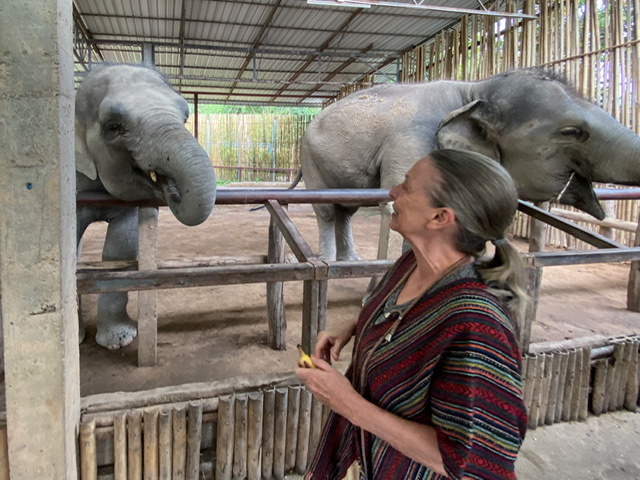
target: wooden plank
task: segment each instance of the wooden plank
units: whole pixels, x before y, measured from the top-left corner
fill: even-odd
[[[527,202],[520,200],[518,202],[518,210],[536,219],[546,223],[554,227],[558,228],[591,245],[600,248],[625,248],[624,246],[601,235],[567,221]]]
[[[156,364],[157,358],[157,290],[138,291],[138,319],[137,323],[138,333],[138,366],[151,366]],[[138,269],[153,272],[157,271],[157,246],[158,208],[139,208],[138,215],[139,242],[138,255]]]
[[[278,226],[292,251],[299,262],[305,262],[318,257],[312,250],[300,232],[289,217],[282,206],[277,202],[273,200],[268,200],[265,205],[270,213],[271,217]]]
[[[599,359],[595,361],[595,368],[592,392],[592,405],[591,409],[593,414],[597,416],[604,412],[604,400],[606,393],[606,381],[608,372],[609,360],[607,359]]]
[[[297,281],[310,280],[315,277],[315,267],[309,263],[294,263],[275,265],[238,265],[219,267],[181,268],[151,271],[120,272],[111,271],[81,272],[76,273],[78,292],[82,294],[122,291],[145,290],[241,284],[248,283],[265,283],[269,281]]]
[[[267,282],[266,288],[267,302],[268,330],[268,342],[271,348],[275,350],[286,350],[286,327],[287,329],[286,314],[284,304],[284,286],[283,282]],[[269,236],[267,262],[271,264],[276,263],[284,263],[285,253],[285,248],[284,238],[280,230],[271,217],[269,227]]]

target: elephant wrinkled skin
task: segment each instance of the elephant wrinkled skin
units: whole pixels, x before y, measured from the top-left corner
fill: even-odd
[[[76,94],[75,124],[75,150],[77,191],[105,191],[118,198],[125,200],[164,199],[179,221],[186,225],[198,225],[207,219],[214,206],[216,193],[215,173],[208,155],[185,126],[189,111],[187,102],[173,90],[165,78],[151,67],[128,65],[112,65],[95,68],[85,77]],[[77,237],[78,245],[88,225],[97,221],[109,222],[102,257],[104,261],[136,260],[138,251],[138,209],[117,207],[83,207],[77,210]],[[118,349],[131,343],[137,334],[135,322],[129,317],[126,310],[128,298],[127,292],[100,294],[98,301],[96,342],[102,346],[111,349]],[[84,325],[80,319],[81,340],[84,335]]]
[[[440,81],[418,84],[396,84],[380,86],[354,93],[328,107],[315,117],[304,134],[301,149],[301,172],[308,189],[390,188],[402,181],[407,170],[419,159],[436,148],[456,148],[476,151],[499,161],[514,177],[521,199],[537,202],[557,199],[602,219],[604,213],[592,189],[592,181],[640,185],[640,137],[617,121],[605,111],[582,98],[563,81],[551,73],[533,69],[509,72],[476,82]],[[357,208],[347,205],[324,205],[314,205],[320,231],[320,257],[327,260],[357,260],[349,220]]]

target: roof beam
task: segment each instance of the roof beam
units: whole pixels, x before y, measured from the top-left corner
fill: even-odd
[[[321,52],[327,49],[332,41],[345,31],[348,26],[355,18],[361,14],[360,9],[351,13],[347,18],[317,50]],[[309,56],[305,63],[289,78],[289,82],[294,82],[319,56],[314,54]],[[289,85],[284,85],[274,95],[271,100],[274,101],[276,97],[280,95]]]
[[[278,9],[279,9],[282,0],[277,0],[270,12],[253,42],[252,50],[256,50],[262,43],[263,37],[268,30]],[[237,74],[237,78],[240,79],[246,70],[247,67],[251,61],[255,59],[255,53],[249,52],[245,58]],[[231,93],[233,90],[238,83],[234,83],[231,87]]]
[[[344,62],[332,72],[325,76],[322,83],[320,83],[315,87],[309,91],[308,95],[311,96],[320,89],[324,82],[328,82],[332,79],[348,66],[357,61],[354,57]],[[361,53],[365,53],[372,48],[373,48],[373,44],[371,44],[361,51]]]

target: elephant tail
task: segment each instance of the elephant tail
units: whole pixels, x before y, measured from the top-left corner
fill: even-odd
[[[296,175],[296,176],[292,182],[286,189],[291,190],[295,188],[301,180],[302,178],[302,171],[303,170],[299,169]],[[250,211],[252,212],[264,208],[264,204],[260,206],[251,208]]]
[[[295,188],[301,180],[302,178],[302,169],[300,168],[297,173],[296,176],[291,184],[286,188],[290,190]]]

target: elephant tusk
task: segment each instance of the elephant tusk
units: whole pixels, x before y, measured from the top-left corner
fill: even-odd
[[[155,183],[157,183],[157,173],[155,171],[151,170],[149,173],[151,180]]]

